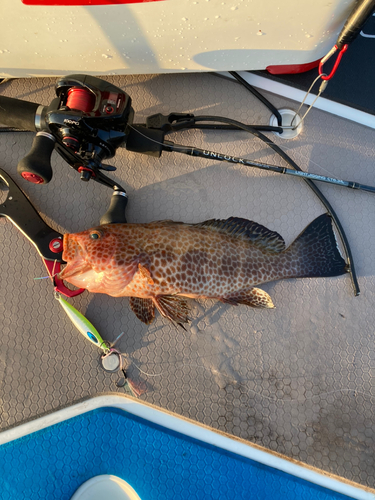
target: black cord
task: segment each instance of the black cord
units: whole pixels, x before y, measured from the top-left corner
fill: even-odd
[[[359,295],[360,291],[350,246],[343,228],[333,208],[327,199],[313,181],[304,178],[304,180],[319,198],[334,222],[343,244],[344,250],[346,254],[348,263],[348,268],[351,278],[355,296]],[[198,116],[193,119],[197,122],[201,121],[220,122],[233,125],[239,129],[245,130],[258,138],[264,142],[274,150],[278,154],[294,169],[302,172],[302,169],[276,144],[270,139],[254,128],[245,124],[229,118],[214,116]]]
[[[15,132],[33,132],[30,130],[20,129],[13,127],[0,127],[0,133]]]
[[[280,128],[282,125],[282,118],[279,112],[275,106],[269,101],[260,93],[244,79],[237,73],[233,71],[229,71],[229,75],[230,74],[241,84],[249,91],[255,96],[274,114],[277,119],[277,122]]]
[[[198,124],[188,128],[200,129],[219,130],[238,130],[238,127],[233,125],[220,125],[218,124],[214,125],[202,124],[198,125]],[[282,127],[278,127],[263,125],[248,125],[251,127],[259,131],[264,131],[281,133],[283,132],[283,128]]]

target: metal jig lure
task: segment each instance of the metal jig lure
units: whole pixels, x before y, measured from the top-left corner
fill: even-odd
[[[55,292],[55,299],[59,302],[69,318],[77,329],[84,337],[103,351],[102,355],[100,357],[100,362],[103,370],[109,373],[115,373],[122,372],[124,378],[119,380],[116,384],[117,387],[123,387],[127,384],[133,395],[138,397],[144,392],[127,377],[126,370],[126,355],[114,348],[116,344],[124,334],[126,332],[122,332],[112,344],[103,340],[101,336],[97,330],[88,319],[73,306],[66,301],[59,293]]]

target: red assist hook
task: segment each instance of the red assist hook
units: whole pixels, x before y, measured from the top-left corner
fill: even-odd
[[[319,64],[319,74],[323,81],[324,80],[330,80],[334,75],[339,65],[343,55],[346,51],[348,48],[349,44],[345,44],[339,52],[336,59],[335,63],[331,72],[328,76],[323,73],[323,66],[333,55],[334,54],[339,50],[337,45],[334,46],[331,50],[326,56],[322,58]]]

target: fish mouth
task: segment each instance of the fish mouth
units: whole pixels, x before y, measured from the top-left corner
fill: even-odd
[[[92,266],[88,263],[87,263],[85,258],[86,254],[84,248],[80,245],[78,241],[69,234],[65,234],[63,237],[63,248],[62,259],[68,263],[64,268],[59,274],[59,279],[66,280],[75,276],[80,275],[88,271],[92,270]]]

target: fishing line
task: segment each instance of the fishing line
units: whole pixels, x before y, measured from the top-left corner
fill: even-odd
[[[151,374],[144,371],[139,367],[136,363],[125,354],[126,358],[127,356],[129,360],[130,359],[131,363],[143,374],[149,377],[158,377],[164,374],[164,371],[161,372],[156,374]]]
[[[163,362],[163,365],[168,365],[179,369],[187,368],[202,369],[214,376],[217,375],[227,379],[234,384],[243,387],[246,391],[251,392],[255,395],[276,403],[279,402],[286,403],[299,402],[301,403],[313,400],[317,397],[321,397],[339,393],[348,393],[352,392],[357,396],[361,395],[375,401],[375,397],[369,393],[352,388],[344,388],[320,392],[309,397],[303,397],[299,396],[296,398],[284,399],[281,397],[267,396],[260,391],[257,391],[246,386],[246,382],[265,382],[269,383],[270,380],[262,376],[247,378],[243,377],[239,374],[239,381],[234,377],[223,372],[213,367],[209,367],[205,366],[204,361],[210,362],[208,359],[223,354],[219,352],[217,353],[201,355],[196,355],[196,362],[187,363],[183,361],[169,362]],[[297,380],[302,378],[306,378],[308,374],[291,375],[273,378],[271,382],[279,382],[285,380]],[[246,351],[253,349],[259,345],[259,343],[241,349],[240,347],[237,351],[231,351],[231,356],[221,362],[225,362]],[[142,370],[132,359],[131,361],[143,375],[154,377],[163,375],[167,372],[164,369],[161,373],[155,374],[151,374]],[[339,373],[332,370],[319,371],[319,377],[333,376]],[[319,366],[310,367],[314,370],[319,369]],[[260,342],[261,345],[266,345],[270,342]],[[299,389],[290,388],[290,391],[296,391]],[[315,386],[308,390],[311,392]],[[304,329],[301,333],[307,333]],[[243,405],[232,405],[238,407]],[[320,347],[324,347],[321,343]],[[154,363],[155,365],[160,363]]]
[[[328,80],[323,80],[319,88],[319,89],[318,93],[313,101],[301,119],[300,123],[292,129],[294,130],[298,128],[303,122],[307,115],[313,107],[315,103],[320,96],[324,91],[326,88],[328,84]],[[328,76],[327,75],[323,73],[323,74],[317,76],[306,93],[304,98],[291,122],[291,126],[293,126],[293,123],[311,91],[313,87],[318,80],[324,76]]]
[[[259,391],[246,387],[245,382],[257,382],[262,381],[269,382],[268,380],[261,377],[255,378],[242,378],[239,382],[229,375],[228,375],[217,370],[217,374],[228,379],[238,385],[243,387],[246,391],[251,392],[255,395],[276,403],[280,402],[282,403],[305,402],[310,401],[317,397],[321,398],[324,396],[340,393],[348,393],[352,392],[357,396],[361,395],[375,401],[375,397],[369,393],[350,388],[336,389],[332,391],[326,391],[320,392],[309,397],[300,397],[288,399],[284,399],[280,397],[267,396],[260,391]],[[182,368],[198,368],[213,372],[202,364],[194,363],[185,363],[182,361],[173,363],[169,362],[163,363],[174,367],[179,364],[182,364]],[[163,375],[166,372],[164,371],[159,374],[150,374],[141,370],[131,359],[131,361],[143,375],[154,377]],[[293,376],[279,377],[272,380],[274,381],[281,381],[284,379],[288,379],[295,380],[304,376],[301,375],[297,376]],[[335,375],[334,370],[329,372],[320,373],[320,375]],[[244,405],[232,405],[235,407],[240,407]],[[291,391],[297,391],[297,389],[291,389]],[[284,389],[276,389],[280,391]],[[249,406],[246,403],[245,406]]]
[[[51,279],[58,275],[58,273],[54,273],[56,274],[46,276],[33,278],[34,280],[38,280],[51,278]]]
[[[144,134],[139,130],[135,128],[131,125],[129,125],[129,128],[133,129],[135,131],[140,135],[149,141],[162,146],[165,147],[169,145],[161,142],[149,137]],[[183,152],[190,149],[193,152],[196,148],[188,146],[181,146],[173,143],[173,147],[175,151],[176,150]],[[238,126],[232,129],[234,130],[238,130]],[[192,127],[188,127],[187,130],[194,128]],[[173,131],[176,132],[178,131]]]
[[[53,278],[59,274],[58,272],[56,273],[54,273],[55,268],[57,263],[57,260],[54,260],[54,262],[52,270],[52,275],[51,272],[48,276],[33,278],[35,280],[46,279],[50,278],[53,282]]]
[[[313,160],[308,156],[300,151],[299,151],[294,147],[288,146],[283,143],[282,142],[282,147],[289,151],[295,153],[295,156],[298,156],[304,160],[305,160],[307,165],[311,164],[319,168],[331,176],[335,176],[335,173],[329,170]],[[313,145],[306,143],[306,145],[304,146],[313,147]],[[278,143],[275,140],[276,144]]]
[[[318,397],[322,398],[323,396],[327,396],[338,393],[352,392],[356,395],[364,396],[370,399],[375,401],[375,397],[368,393],[349,388],[345,389],[339,389],[332,391],[319,393],[310,397],[299,398],[289,399],[285,399],[263,395],[263,394],[252,389],[248,388],[247,390],[255,394],[256,395],[275,403],[289,403],[298,402],[303,403],[308,401],[312,401],[314,398]],[[335,403],[326,403],[333,405]],[[250,406],[248,405],[245,404],[245,406]]]
[[[219,376],[229,380],[233,384],[243,388],[246,391],[260,397],[276,403],[280,402],[285,403],[289,403],[298,402],[302,403],[326,396],[339,393],[349,393],[351,392],[357,396],[361,395],[375,401],[375,397],[368,393],[352,388],[346,388],[320,392],[309,397],[303,397],[299,396],[295,398],[285,399],[281,397],[269,396],[262,393],[262,391],[257,391],[246,386],[246,382],[260,383],[264,382],[269,384],[270,380],[262,376],[246,378],[238,374],[239,380],[234,376],[229,375],[219,369],[205,365],[205,360],[210,364],[209,358],[220,356],[223,353],[206,354],[203,356],[198,355],[195,362],[187,363],[183,361],[169,362],[163,362],[163,365],[168,365],[174,368],[187,368],[202,369],[214,376]],[[124,363],[128,366],[127,362],[132,363],[141,373],[147,377],[159,377],[165,374],[167,370],[164,370],[158,373],[150,373],[144,370],[126,353],[117,352],[120,358],[120,364],[119,371],[123,371],[125,379],[134,395],[138,397],[143,393],[126,375]],[[290,375],[272,378],[271,382],[281,382],[286,379],[291,380],[305,379],[309,374],[302,374],[300,375]],[[248,347],[238,349],[237,351],[231,351],[231,356],[219,363],[224,363],[233,359],[234,357],[259,345],[259,341],[258,343]],[[327,370],[323,372],[319,372],[319,377],[333,376],[337,373],[333,370]],[[112,346],[124,335],[123,331],[115,340]],[[291,392],[299,390],[289,386]],[[109,352],[103,355],[104,359],[111,353]],[[269,344],[269,342],[260,342],[261,345]],[[319,369],[319,366],[315,366],[311,369]],[[235,407],[240,407],[244,405],[232,405]],[[315,386],[308,390],[313,391]],[[306,333],[304,329],[301,333]],[[284,390],[279,388],[277,390]],[[154,364],[160,364],[155,362]]]
[[[278,146],[282,147],[290,152],[291,151],[296,154],[293,156],[300,157],[308,163],[306,165],[311,164],[319,168],[331,176],[335,176],[337,174],[336,173],[329,170],[319,163],[313,160],[308,156],[296,148],[291,146],[287,146],[284,142],[281,142],[281,138],[279,143],[277,142],[278,138],[275,142]],[[313,147],[315,146],[312,144],[306,143],[300,146]],[[370,158],[373,159],[373,157],[371,154]]]

